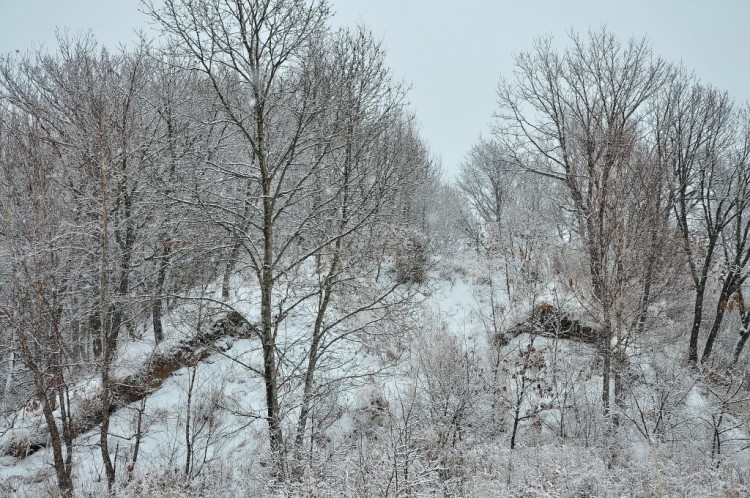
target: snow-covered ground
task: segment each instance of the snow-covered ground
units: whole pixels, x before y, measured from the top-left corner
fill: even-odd
[[[450,486],[472,496],[576,496],[669,494],[677,489],[689,495],[736,496],[731,490],[747,489],[741,480],[748,477],[742,445],[747,441],[744,427],[726,414],[723,438],[734,442],[724,449],[727,464],[718,469],[694,459],[711,460],[709,421],[718,413],[711,399],[695,385],[665,385],[662,366],[646,353],[631,351],[632,397],[627,400],[632,420],[623,417],[617,444],[602,445],[599,403],[601,382],[593,345],[522,334],[512,338],[500,351],[493,347],[494,322],[488,322],[493,304],[506,331],[523,315],[512,310],[506,294],[488,282],[481,260],[457,268],[440,262],[421,291],[411,328],[370,343],[359,337],[341,341],[325,361],[318,382],[331,388],[317,400],[312,417],[315,459],[307,461],[309,477],[287,490],[272,487],[267,470],[270,466],[263,380],[256,372],[262,370],[262,355],[257,338],[223,338],[217,352],[195,366],[178,369],[144,400],[118,409],[112,416],[109,439],[121,496],[260,496],[273,490],[281,495],[314,495],[326,485],[335,493],[398,495],[409,492],[433,494]],[[167,316],[164,342],[155,347],[148,327],[144,325],[139,338],[122,341],[112,373],[119,379],[135,372],[156,352],[167,352],[195,333],[198,323],[208,327],[216,315],[206,315],[197,293]],[[299,366],[304,363],[306,338],[314,318],[311,308],[301,307],[286,319],[279,334],[281,398],[287,444],[291,444],[302,389]],[[22,460],[7,455],[0,459],[0,493],[16,496],[55,495],[51,450],[47,447]],[[73,464],[76,492],[82,496],[103,496],[106,486],[96,427],[76,439]],[[43,428],[40,412],[25,408],[18,413],[13,428],[0,434],[0,448]],[[237,280],[230,305],[251,321],[258,319],[258,292]],[[94,376],[73,386],[72,395],[78,410],[99,389]],[[515,450],[508,449],[514,418],[519,418]],[[708,445],[683,439],[699,430]],[[384,461],[400,467],[394,475],[385,471]],[[637,474],[643,482],[637,486],[627,482]],[[204,289],[202,294],[217,298],[216,289]],[[449,473],[464,468],[461,479]]]

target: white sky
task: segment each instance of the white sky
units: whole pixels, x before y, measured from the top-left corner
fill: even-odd
[[[480,133],[487,134],[495,102],[495,89],[500,75],[511,76],[513,54],[530,47],[534,37],[551,33],[562,45],[567,28],[583,31],[605,25],[622,39],[647,36],[656,53],[672,61],[682,61],[705,81],[727,90],[738,101],[750,101],[750,3],[746,0],[515,0],[330,0],[336,13],[333,23],[340,25],[365,24],[383,41],[388,49],[388,60],[396,76],[411,84],[410,101],[421,124],[421,129],[436,158],[440,158],[448,176],[454,176],[465,153]],[[54,28],[66,26],[74,33],[92,31],[97,39],[108,45],[135,39],[134,28],[149,30],[145,17],[138,11],[139,0],[0,0],[0,54],[26,49],[39,42],[54,49]]]

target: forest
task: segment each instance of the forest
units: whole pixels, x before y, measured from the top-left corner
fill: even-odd
[[[515,55],[514,71],[498,81],[491,135],[476,138],[455,179],[446,178],[408,102],[408,86],[388,68],[384,43],[364,26],[334,29],[327,0],[143,0],[155,32],[128,48],[110,49],[90,36],[59,34],[57,47],[0,56],[0,496],[358,496],[566,496],[747,496],[750,491],[750,376],[746,345],[750,332],[750,307],[743,298],[750,267],[750,109],[680,64],[660,58],[645,39],[622,40],[603,27],[557,40],[529,35],[528,49]]]

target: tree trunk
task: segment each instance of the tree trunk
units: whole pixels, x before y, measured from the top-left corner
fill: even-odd
[[[688,354],[688,364],[696,368],[698,365],[698,342],[702,319],[704,295],[706,279],[702,278],[700,283],[696,291],[694,306],[694,313],[690,336]]]
[[[230,289],[230,279],[238,260],[241,243],[238,239],[233,245],[229,258],[226,263],[223,275],[222,290],[222,299],[226,301],[229,299]]]
[[[73,496],[72,465],[69,458],[65,457],[63,453],[61,434],[54,417],[53,410],[47,394],[44,389],[37,388],[38,396],[42,403],[42,409],[46,424],[49,431],[50,441],[53,451],[53,460],[59,488],[62,496],[66,498]]]
[[[264,112],[263,106],[259,102],[255,109],[256,114],[258,159],[263,197],[263,235],[262,267],[257,270],[261,294],[261,337],[263,342],[264,376],[266,395],[267,420],[269,427],[269,440],[275,474],[280,481],[286,481],[285,450],[280,415],[276,358],[276,325],[273,318],[273,292],[275,281],[274,271],[274,200],[272,196],[272,179],[266,155]]]
[[[28,337],[25,330],[18,330],[19,344],[24,362],[29,368],[33,376],[36,397],[41,404],[42,412],[49,435],[49,443],[52,447],[54,467],[61,495],[66,498],[73,496],[72,462],[72,437],[67,399],[67,391],[63,373],[64,363],[60,354],[62,342],[60,335],[59,321],[62,313],[62,308],[56,293],[53,297],[53,309],[50,322],[50,330],[41,330],[42,324],[38,321],[30,326],[33,335]],[[38,347],[38,340],[43,337],[48,338],[54,351],[45,361],[42,353]],[[61,425],[58,426],[54,411],[55,395],[59,395]],[[38,310],[39,315],[45,312]],[[41,369],[46,362],[46,368]],[[33,350],[29,347],[33,343]]]
[[[750,335],[750,311],[745,307],[744,296],[741,288],[737,291],[738,297],[738,303],[741,321],[740,337],[734,351],[733,358],[733,368],[737,365],[740,356]]]
[[[165,238],[162,238],[162,251],[159,261],[159,268],[157,276],[156,290],[152,306],[152,323],[153,327],[155,344],[158,344],[164,340],[162,319],[163,313],[163,303],[167,268],[168,268],[171,255],[171,251]]]
[[[605,419],[609,419],[611,412],[610,407],[611,361],[612,358],[611,349],[612,334],[610,325],[605,325],[605,332],[602,339],[601,352],[603,358],[602,377],[602,408]]]
[[[743,316],[743,327],[740,333],[740,337],[734,351],[733,357],[733,361],[732,365],[735,366],[737,365],[740,356],[750,335],[749,323],[750,313],[748,313]]]
[[[314,378],[316,371],[319,354],[319,348],[324,335],[323,322],[331,296],[330,281],[322,291],[322,298],[319,303],[318,311],[313,331],[313,335],[310,347],[308,365],[306,370],[303,391],[303,398],[297,425],[297,431],[295,441],[298,451],[302,446],[304,437],[314,395]],[[331,278],[330,272],[326,280]],[[334,268],[330,270],[333,272]]]
[[[197,371],[197,364],[189,372],[189,383],[187,395],[185,422],[186,461],[185,459],[184,475],[187,479],[191,479],[191,471],[193,455],[193,439],[191,435],[191,421],[192,401],[194,392],[194,388]]]
[[[275,358],[275,348],[272,341],[264,340],[263,348],[264,360],[264,377],[266,393],[267,420],[269,427],[269,437],[271,453],[274,460],[273,465],[276,477],[279,481],[284,481],[286,477],[285,468],[285,452],[280,417],[280,409],[278,399],[278,392],[277,369]]]
[[[123,195],[125,233],[123,238],[119,233],[117,236],[121,254],[120,274],[117,289],[117,299],[112,304],[112,327],[110,333],[110,354],[115,354],[119,337],[123,322],[127,322],[126,311],[126,305],[130,289],[129,282],[133,249],[135,242],[135,230],[132,220],[132,198],[125,184]],[[123,161],[123,171],[125,168],[125,161]]]
[[[323,322],[332,296],[342,252],[342,238],[338,237],[334,245],[331,264],[327,274],[322,283],[319,296],[318,310],[314,326],[303,390],[303,399],[297,426],[297,431],[295,443],[299,452],[303,444],[307,421],[313,399],[314,378],[319,357],[319,350],[324,334]],[[352,149],[353,131],[350,125],[348,129],[347,141],[342,182],[343,186],[342,193],[341,214],[337,224],[338,233],[343,234],[349,223],[349,213],[348,208],[350,200],[349,184],[353,160]],[[316,271],[320,272],[321,264],[318,260]]]
[[[735,290],[735,283],[736,277],[734,273],[730,271],[724,281],[716,309],[715,317],[707,338],[701,358],[701,364],[705,363],[712,353],[714,343],[718,335],[725,311],[729,303],[731,297]]]
[[[614,355],[614,389],[615,405],[617,410],[613,417],[613,422],[615,427],[620,426],[620,415],[625,411],[625,386],[623,380],[623,374],[626,367],[626,362],[625,349],[624,345],[618,343],[616,351]]]
[[[101,230],[100,249],[101,253],[100,282],[100,307],[99,311],[101,318],[101,343],[102,349],[100,370],[102,422],[100,428],[100,448],[107,478],[108,490],[111,494],[115,481],[115,473],[108,447],[108,434],[109,430],[111,398],[110,381],[110,362],[112,355],[111,327],[112,323],[110,316],[111,306],[109,288],[110,284],[109,275],[109,206],[107,202],[107,183],[105,163],[106,159],[102,158],[99,171],[101,212]]]
[[[704,300],[709,268],[713,259],[713,254],[717,240],[718,235],[711,235],[701,269],[699,276],[692,262],[692,251],[689,244],[687,221],[684,220],[680,223],[683,234],[683,243],[687,256],[691,262],[691,270],[696,288],[696,292],[694,304],[694,313],[689,342],[688,355],[688,364],[694,367],[698,368],[698,344],[699,336],[702,320]]]
[[[13,384],[14,373],[16,368],[16,364],[17,360],[15,348],[16,336],[15,330],[11,330],[10,350],[8,354],[8,370],[5,382],[3,397],[2,412],[6,411],[8,404],[8,400]]]

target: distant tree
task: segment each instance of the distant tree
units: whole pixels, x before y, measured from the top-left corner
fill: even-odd
[[[463,226],[479,251],[500,263],[505,277],[505,288],[509,300],[514,301],[542,279],[542,261],[544,257],[540,249],[550,243],[551,238],[555,237],[554,222],[566,223],[558,208],[557,192],[560,188],[546,179],[541,179],[521,169],[513,157],[513,152],[504,150],[503,145],[496,139],[481,139],[471,149],[462,165],[457,185],[468,202],[469,208],[464,211]]]
[[[498,231],[501,231],[501,224],[505,217],[504,209],[510,202],[513,187],[512,183],[514,168],[508,155],[504,154],[498,142],[484,139],[480,139],[478,143],[473,145],[462,164],[457,183],[458,187],[467,197],[472,208],[485,223],[497,224]]]

